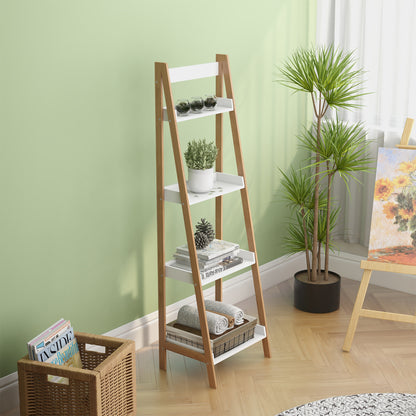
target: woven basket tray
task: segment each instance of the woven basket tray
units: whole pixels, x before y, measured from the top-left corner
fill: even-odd
[[[211,348],[215,357],[216,357],[240,345],[254,337],[254,332],[257,322],[257,318],[246,315],[245,314],[244,323],[233,328],[220,335],[210,334],[210,338]],[[185,344],[195,350],[203,353],[203,342],[200,330],[195,329],[182,325],[176,323],[176,320],[166,325],[167,331],[167,339],[171,342],[179,344]]]

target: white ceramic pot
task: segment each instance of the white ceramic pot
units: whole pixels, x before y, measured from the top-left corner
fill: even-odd
[[[197,193],[205,193],[210,191],[214,186],[214,172],[213,168],[209,169],[201,170],[197,170],[188,168],[188,179],[187,186],[190,191]]]

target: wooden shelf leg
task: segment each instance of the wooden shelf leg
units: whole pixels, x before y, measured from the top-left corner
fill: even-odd
[[[159,346],[159,368],[164,371],[166,371],[167,367],[167,353],[166,348],[165,348],[160,345]]]
[[[236,114],[235,101],[234,108],[229,114],[238,174],[244,178],[245,187],[240,191],[244,216],[246,232],[249,250],[255,254],[255,263],[252,267],[252,273],[258,312],[259,319],[259,323],[265,327],[267,336],[262,340],[264,356],[270,358],[271,356],[266,319],[258,262],[253,226],[250,207],[247,188],[247,184],[242,154],[241,143]],[[223,74],[226,92],[228,98],[233,98],[234,96],[229,63],[227,55],[217,55],[217,60],[221,65],[221,70]]]
[[[164,345],[166,338],[166,296],[165,273],[165,252],[164,248],[165,242],[165,226],[164,203],[164,164],[163,155],[164,151],[163,140],[163,123],[162,114],[163,108],[162,74],[160,70],[160,64],[155,63],[155,85],[156,139],[156,164],[157,198],[157,229],[158,251],[158,307],[159,329],[159,368],[166,371],[166,349]]]
[[[216,172],[223,172],[223,114],[217,114],[215,117],[215,129],[216,145],[218,149],[218,153],[215,166],[216,168]],[[217,239],[222,240],[223,238],[223,196],[218,196],[215,201],[215,230]],[[221,61],[219,61],[217,55],[217,60],[219,67],[219,74],[216,78],[215,85],[217,97],[223,97],[223,78],[222,74]],[[222,301],[223,299],[222,279],[220,279],[215,282],[215,301]]]
[[[214,363],[212,362],[206,364],[208,376],[209,384],[210,387],[215,389],[217,387],[216,380],[215,370]]]
[[[346,335],[343,347],[343,351],[348,352],[350,351],[356,329],[357,327],[358,321],[366,294],[372,271],[372,270],[365,269],[362,278],[361,283],[357,295],[353,310],[348,329]]]
[[[268,330],[266,321],[266,317],[262,290],[260,277],[257,256],[256,254],[256,263],[252,267],[253,280],[256,297],[257,306],[259,317],[259,323],[265,327],[267,336],[262,341],[264,356],[267,358],[271,358],[271,353],[269,340],[268,335]]]
[[[187,187],[185,178],[184,167],[177,126],[172,91],[170,85],[169,74],[167,64],[160,65],[160,71],[163,82],[163,86],[168,115],[172,146],[175,162],[177,177],[181,200],[182,210],[191,265],[196,300],[199,318],[201,334],[203,342],[205,361],[207,367],[210,387],[216,388],[215,374],[214,365],[207,321],[201,280],[200,275],[192,223],[189,201],[187,193]]]

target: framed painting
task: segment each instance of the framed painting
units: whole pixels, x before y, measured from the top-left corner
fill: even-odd
[[[416,150],[389,148],[379,148],[377,163],[376,177],[370,235],[368,259],[374,261],[407,265],[416,265]]]

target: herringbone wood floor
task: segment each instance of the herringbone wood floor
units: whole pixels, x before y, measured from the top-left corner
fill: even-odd
[[[371,392],[393,392],[416,393],[416,325],[396,323],[365,318],[360,319],[351,352],[347,353],[342,352],[342,346],[359,283],[343,278],[340,310],[331,314],[317,315],[300,312],[292,307],[292,281],[286,281],[266,291],[264,295],[270,335],[272,359],[264,359],[261,342],[216,366],[218,389],[209,389],[205,366],[196,361],[168,352],[168,368],[167,372],[159,371],[157,344],[137,352],[137,415],[178,416],[196,415],[201,416],[272,416],[288,408],[311,401],[332,396]],[[416,296],[370,285],[365,303],[369,308],[401,313],[415,313]],[[252,297],[239,305],[249,314],[256,315],[255,301]],[[6,414],[9,416],[17,416],[17,409]]]
[[[157,345],[137,351],[137,395],[138,415],[223,415],[227,416],[248,415],[264,415],[271,416],[293,406],[331,396],[370,392],[395,392],[416,393],[416,327],[410,324],[396,323],[365,318],[360,319],[351,352],[347,353],[342,352],[342,346],[359,283],[345,278],[342,282],[341,310],[330,314],[318,315],[297,311],[292,305],[292,281],[286,281],[266,291],[264,295],[269,327],[272,359],[264,359],[260,343],[225,361],[216,366],[218,389],[209,389],[205,366],[196,361],[168,352],[168,368],[167,372],[159,371]],[[369,308],[401,313],[415,313],[416,296],[370,285],[365,303]],[[254,297],[240,304],[247,313],[255,315]]]

